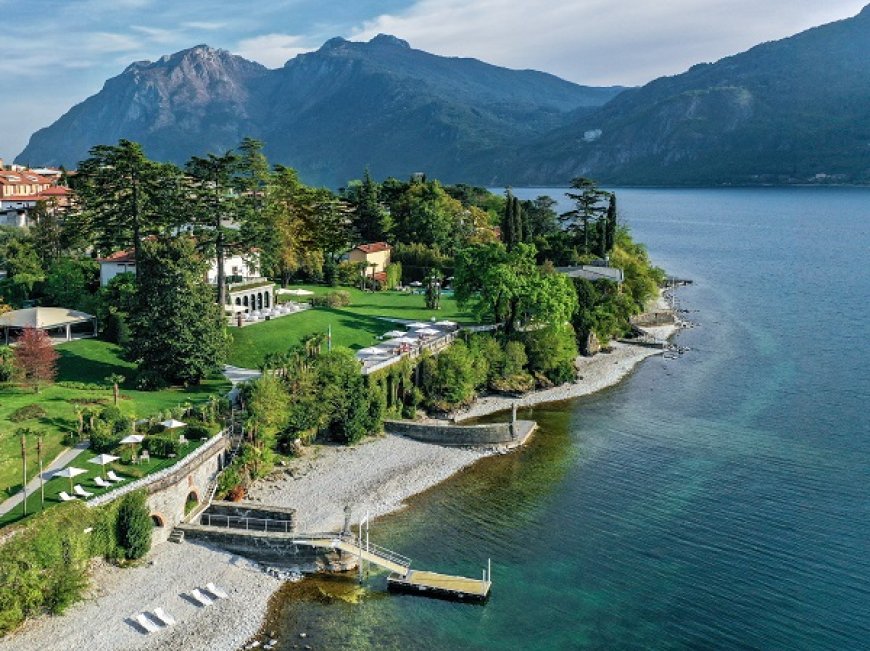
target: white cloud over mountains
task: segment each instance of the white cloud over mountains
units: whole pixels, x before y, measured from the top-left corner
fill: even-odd
[[[518,2],[514,0],[418,0],[406,10],[370,19],[350,35],[353,39],[365,40],[379,33],[389,33],[409,41],[413,47],[445,55],[473,57],[512,68],[532,68],[549,72],[580,83],[595,85],[639,85],[661,75],[678,73],[699,62],[713,61],[746,49],[758,43],[785,37],[810,27],[859,13],[866,0],[763,0],[669,0],[663,3],[646,0],[575,0]]]

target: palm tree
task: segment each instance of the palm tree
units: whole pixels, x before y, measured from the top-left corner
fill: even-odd
[[[116,407],[118,405],[120,396],[119,386],[124,382],[126,378],[119,374],[115,373],[106,377],[105,380],[111,384],[113,389],[113,403]]]

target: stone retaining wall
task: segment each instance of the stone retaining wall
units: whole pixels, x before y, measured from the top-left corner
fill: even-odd
[[[536,426],[535,421],[517,420],[512,431],[511,423],[498,423],[475,425],[458,425],[448,421],[432,421],[422,422],[389,420],[384,423],[385,430],[390,433],[406,436],[416,440],[448,446],[467,446],[506,445],[510,447],[522,444]]]
[[[185,533],[185,540],[212,545],[262,564],[289,569],[296,569],[301,572],[310,573],[322,571],[342,571],[351,570],[357,567],[357,557],[336,550],[309,546],[294,541],[292,537],[281,533],[272,533],[230,530],[193,524],[182,524],[177,527]]]
[[[630,324],[641,327],[646,326],[653,326],[675,324],[675,316],[673,312],[668,309],[663,311],[649,312],[630,317]]]

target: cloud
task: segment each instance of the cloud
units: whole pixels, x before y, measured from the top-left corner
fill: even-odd
[[[227,23],[217,22],[190,21],[188,22],[183,22],[181,26],[188,28],[197,30],[210,31],[219,30],[225,28]]]
[[[565,0],[551,3],[508,0],[417,0],[410,8],[397,13],[380,15],[352,31],[350,38],[365,40],[379,33],[389,33],[409,41],[413,47],[449,56],[470,56],[508,67],[540,69],[585,84],[642,84],[660,75],[680,73],[695,63],[716,60],[764,41],[785,37],[809,27],[856,14],[866,0],[842,0],[819,4],[816,0],[671,0],[666,3],[651,3],[645,0],[624,0],[618,4],[608,0]]]
[[[314,48],[304,44],[305,38],[301,36],[276,33],[272,33],[247,39],[240,41],[235,49],[235,53],[251,60],[257,61],[268,67],[280,67],[290,59],[301,53],[310,51]]]

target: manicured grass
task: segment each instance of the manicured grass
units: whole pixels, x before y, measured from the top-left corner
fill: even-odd
[[[14,434],[18,428],[27,427],[44,434],[44,466],[48,464],[63,448],[62,441],[64,433],[75,429],[77,421],[75,409],[77,402],[91,408],[112,404],[112,390],[108,386],[104,389],[74,389],[55,384],[44,388],[38,394],[27,388],[9,386],[0,388],[0,500],[18,491],[21,485],[20,439]],[[133,365],[121,359],[119,346],[98,340],[81,340],[57,346],[60,355],[58,381],[107,384],[105,378],[115,372],[128,378],[122,387],[119,407],[125,415],[143,418],[186,402],[196,402],[214,394],[225,394],[230,384],[221,377],[188,389],[178,388],[149,392],[129,388],[134,372]],[[44,416],[13,423],[9,418],[16,409],[35,403],[46,411]],[[27,470],[28,479],[36,475],[38,467],[36,456],[36,441],[28,439]]]
[[[177,458],[151,458],[149,462],[135,465],[128,465],[117,462],[107,465],[105,471],[113,470],[120,476],[125,478],[124,482],[115,483],[112,488],[99,488],[93,482],[94,478],[101,476],[103,470],[101,466],[91,464],[87,461],[97,455],[92,450],[85,450],[76,457],[70,465],[87,471],[73,479],[73,485],[79,484],[87,491],[97,496],[135,480],[173,465],[181,459],[202,445],[205,441],[191,441],[181,447]],[[45,496],[45,508],[52,508],[63,503],[58,496],[60,492],[65,491],[71,495],[69,478],[58,478],[47,479],[44,484]],[[41,507],[41,495],[38,489],[27,498],[27,516],[37,513]],[[21,504],[0,519],[0,527],[13,523],[23,518],[23,510]]]
[[[305,336],[314,333],[325,333],[331,325],[333,346],[347,347],[356,350],[378,343],[381,334],[399,327],[385,318],[428,321],[434,317],[438,320],[452,320],[464,323],[474,322],[471,315],[460,310],[452,297],[443,297],[441,310],[435,311],[426,309],[424,296],[392,292],[363,292],[357,289],[316,286],[293,286],[310,290],[320,295],[339,288],[351,293],[351,305],[343,308],[314,308],[298,313],[232,330],[234,340],[229,359],[229,364],[247,368],[257,368],[267,354],[277,352],[285,352],[292,346],[300,343]]]
[[[442,295],[439,310],[435,311],[426,308],[424,295],[393,291],[373,292],[364,292],[358,289],[346,287],[331,287],[320,285],[293,285],[291,289],[306,289],[319,295],[338,289],[348,291],[351,295],[351,305],[346,309],[356,314],[379,317],[387,317],[412,320],[430,321],[433,316],[438,320],[451,320],[467,324],[476,323],[471,312],[460,309],[453,297],[449,295]],[[292,299],[298,301],[300,297]]]

